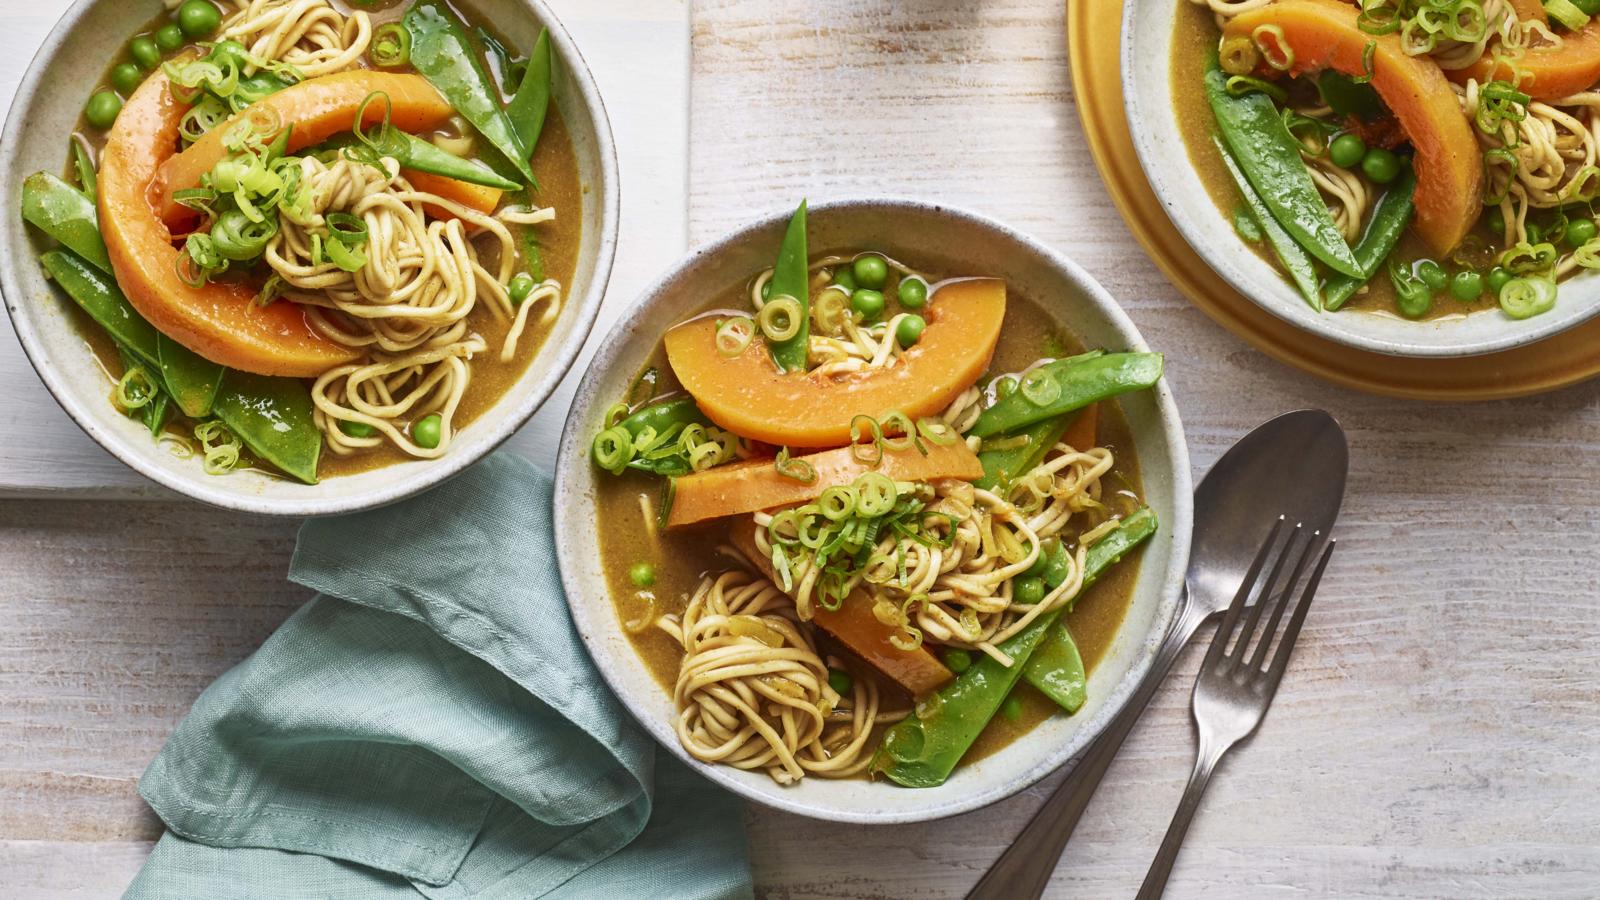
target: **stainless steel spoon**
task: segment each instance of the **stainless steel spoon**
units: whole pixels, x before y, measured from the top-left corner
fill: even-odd
[[[1342,428],[1328,413],[1318,410],[1302,410],[1281,415],[1256,428],[1227,451],[1196,488],[1194,535],[1185,585],[1175,620],[1139,687],[1057,790],[966,897],[981,900],[1041,897],[1064,848],[1115,755],[1189,639],[1207,619],[1226,610],[1260,548],[1260,522],[1280,515],[1329,534],[1342,502],[1348,468],[1348,445]]]

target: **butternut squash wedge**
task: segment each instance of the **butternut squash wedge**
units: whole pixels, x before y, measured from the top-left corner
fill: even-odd
[[[671,527],[806,502],[819,496],[827,487],[849,484],[866,471],[877,471],[897,481],[929,481],[945,477],[971,481],[983,475],[982,464],[963,441],[945,445],[926,443],[927,455],[914,448],[885,451],[881,462],[875,467],[856,459],[853,447],[838,448],[799,457],[812,466],[818,477],[809,484],[779,474],[771,459],[752,460],[718,467],[676,479],[674,497],[667,524]]]
[[[925,696],[955,677],[926,646],[910,651],[900,650],[888,641],[897,630],[878,621],[871,611],[872,600],[865,591],[857,590],[845,599],[838,610],[830,611],[815,605],[812,622],[832,636],[859,658],[905,689],[914,698]],[[769,580],[775,579],[770,561],[762,558],[756,547],[753,520],[746,519],[734,524],[731,529],[733,545]]]
[[[422,76],[366,70],[354,70],[306,80],[253,103],[251,109],[271,109],[282,122],[293,126],[287,148],[290,153],[324,142],[336,134],[350,130],[363,101],[376,91],[389,96],[391,121],[394,126],[410,133],[426,132],[442,125],[454,111],[450,105]],[[238,114],[162,164],[157,183],[152,185],[161,218],[168,223],[186,218],[188,210],[171,200],[173,191],[198,185],[201,178],[228,154],[222,140]],[[363,126],[381,122],[384,105],[374,101],[363,113]]]
[[[433,193],[485,214],[491,214],[498,204],[503,193],[499,188],[473,184],[439,175],[406,169],[401,172],[418,191]],[[432,203],[423,206],[427,213],[437,218],[453,215],[447,209]]]
[[[1528,48],[1520,58],[1510,63],[1502,62],[1497,67],[1493,59],[1486,56],[1467,68],[1451,73],[1452,78],[1463,83],[1470,78],[1483,82],[1492,79],[1515,80],[1520,71],[1518,88],[1537,100],[1558,100],[1590,89],[1600,82],[1600,19],[1594,19],[1577,32],[1561,32],[1562,43],[1558,46],[1547,44]]]
[[[936,414],[986,370],[998,338],[1006,306],[1004,282],[982,277],[942,285],[923,312],[927,325],[920,339],[894,365],[836,376],[779,372],[761,339],[754,340],[739,356],[725,357],[715,347],[716,318],[702,317],[677,326],[666,333],[665,346],[674,374],[710,420],[740,436],[776,445],[812,448],[841,446],[849,442],[850,420],[859,413],[877,417],[895,409],[915,418]]]
[[[177,253],[170,232],[152,207],[148,192],[160,166],[178,144],[178,123],[186,108],[172,97],[165,72],[157,70],[130,96],[110,132],[102,154],[98,182],[99,220],[116,280],[132,304],[154,327],[206,359],[233,368],[262,375],[312,377],[358,356],[355,351],[322,338],[309,327],[299,306],[282,300],[264,307],[254,303],[255,290],[243,284],[211,282],[194,289],[176,274]]]
[[[1293,52],[1292,74],[1301,75],[1331,68],[1348,75],[1364,75],[1366,48],[1375,41],[1372,84],[1401,125],[1415,151],[1417,186],[1413,198],[1416,211],[1415,231],[1441,256],[1456,247],[1482,213],[1483,180],[1482,161],[1472,127],[1438,65],[1428,58],[1406,56],[1397,34],[1374,36],[1359,29],[1357,8],[1337,0],[1282,0],[1230,19],[1224,37],[1250,36],[1259,26],[1272,25],[1282,28],[1284,45]]]

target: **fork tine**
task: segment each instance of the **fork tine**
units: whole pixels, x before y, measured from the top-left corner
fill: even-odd
[[[1269,555],[1276,545],[1280,533],[1285,523],[1285,518],[1280,515],[1275,522],[1269,534],[1249,568],[1213,639],[1202,666],[1207,667],[1213,666],[1223,654],[1242,610],[1256,583]]]
[[[1284,591],[1280,586],[1280,579],[1295,548],[1296,543],[1303,532],[1302,523],[1296,523],[1282,547],[1265,582],[1261,585],[1229,658],[1232,664],[1229,669],[1234,670],[1240,667],[1252,642],[1258,640],[1257,631],[1265,607],[1275,602]],[[1295,583],[1291,579],[1289,588]],[[1270,639],[1270,632],[1264,637]]]
[[[1258,641],[1249,664],[1250,670],[1259,671],[1266,659],[1268,651],[1272,646],[1285,610],[1289,607],[1295,586],[1301,583],[1302,576],[1315,551],[1320,531],[1314,531],[1306,540],[1288,580],[1273,598],[1273,612]]]
[[[1333,538],[1326,543],[1317,565],[1301,595],[1267,675],[1269,693],[1275,691],[1286,669],[1288,661],[1312,601],[1319,587],[1322,577],[1337,543]]]

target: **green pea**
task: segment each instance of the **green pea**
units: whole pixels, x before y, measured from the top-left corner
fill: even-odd
[[[875,290],[881,289],[885,286],[888,276],[888,266],[886,260],[881,256],[874,254],[868,254],[855,259],[852,265],[854,278],[858,286]]]
[[[1006,697],[1000,709],[1000,713],[1006,720],[1014,722],[1020,719],[1023,711],[1021,702],[1015,695]]]
[[[1501,290],[1513,277],[1509,271],[1500,266],[1495,266],[1490,271],[1485,279],[1489,292],[1497,298]]]
[[[959,674],[967,670],[972,664],[971,654],[967,650],[960,648],[950,648],[945,650],[942,657],[944,664],[951,672]]]
[[[184,0],[177,12],[177,22],[184,34],[196,38],[210,36],[220,26],[221,16],[216,7],[206,0]]]
[[[368,423],[341,419],[338,423],[339,430],[348,436],[355,438],[365,438],[373,436],[376,432],[376,428]]]
[[[639,561],[631,567],[629,573],[630,580],[636,587],[645,588],[653,586],[656,582],[656,572],[654,566],[645,561]]]
[[[117,92],[123,95],[129,95],[143,82],[144,73],[136,64],[124,62],[112,68],[110,75],[110,83]]]
[[[537,285],[531,274],[520,272],[511,279],[507,286],[507,292],[512,305],[519,306],[525,301]]]
[[[1450,283],[1450,293],[1458,300],[1462,302],[1472,302],[1481,296],[1483,292],[1484,280],[1483,276],[1473,270],[1463,270],[1454,275]]]
[[[1044,598],[1045,588],[1043,580],[1038,577],[1025,576],[1017,579],[1013,585],[1013,603],[1032,605],[1036,604]]]
[[[841,265],[834,270],[832,283],[838,285],[843,288],[848,292],[853,292],[858,286],[850,266],[846,265]]]
[[[1400,175],[1401,165],[1399,157],[1389,150],[1382,148],[1370,148],[1361,160],[1361,169],[1368,179],[1377,184],[1385,185],[1395,180]]]
[[[156,42],[149,35],[141,35],[132,39],[128,45],[128,51],[134,62],[147,71],[155,69],[161,62],[162,54]]]
[[[425,449],[434,449],[439,446],[442,435],[442,419],[439,414],[435,413],[426,416],[413,423],[411,427],[411,436],[417,445]]]
[[[90,125],[103,130],[111,127],[123,107],[122,100],[114,93],[110,91],[102,91],[92,95],[85,107],[85,116]]]
[[[181,48],[186,43],[184,33],[178,24],[169,22],[161,27],[155,32],[154,39],[159,49],[166,53],[171,53]]]
[[[1406,318],[1419,319],[1427,315],[1432,307],[1432,295],[1426,290],[1411,290],[1397,293],[1396,304],[1397,310]]]
[[[849,673],[837,668],[829,668],[828,683],[833,690],[842,697],[849,696],[853,693],[853,680]]]
[[[1003,399],[1015,393],[1019,385],[1018,379],[1012,376],[1006,376],[999,379],[995,383],[995,393],[997,399]]]
[[[902,347],[910,347],[918,341],[925,328],[925,320],[919,315],[911,314],[902,318],[896,328],[896,339]]]
[[[1569,246],[1577,248],[1594,241],[1596,237],[1600,235],[1600,227],[1593,219],[1576,219],[1568,223],[1565,232],[1565,239]]]
[[[885,298],[880,291],[863,288],[858,288],[851,295],[851,306],[854,311],[861,315],[863,321],[871,321],[881,316],[885,307]]]
[[[770,300],[773,286],[770,279],[762,285],[760,293],[763,300]]]
[[[1347,133],[1335,138],[1329,146],[1329,157],[1334,164],[1342,168],[1348,169],[1357,165],[1362,161],[1367,152],[1366,144],[1358,135]]]
[[[916,310],[925,307],[928,295],[928,284],[920,278],[912,276],[901,278],[898,287],[898,294],[901,305],[908,309]]]
[[[1033,564],[1023,574],[1028,577],[1042,577],[1049,564],[1049,560],[1055,552],[1055,548],[1060,543],[1058,538],[1048,538],[1041,542],[1041,549]]]
[[[1446,270],[1437,262],[1430,260],[1424,260],[1417,265],[1416,274],[1429,289],[1435,293],[1443,291],[1448,286],[1449,276]]]

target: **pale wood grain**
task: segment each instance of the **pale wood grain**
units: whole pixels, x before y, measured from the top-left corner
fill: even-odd
[[[1600,533],[1600,388],[1589,384],[1533,400],[1457,407],[1375,399],[1324,385],[1260,356],[1189,307],[1134,247],[1097,181],[1077,128],[1058,4],[1025,0],[803,4],[701,0],[695,8],[690,234],[696,241],[796,199],[878,191],[938,198],[992,213],[1070,252],[1118,296],[1153,345],[1167,351],[1198,474],[1242,431],[1284,409],[1318,404],[1335,412],[1350,430],[1354,463],[1339,552],[1308,623],[1293,668],[1263,729],[1221,767],[1174,874],[1170,897],[1588,897],[1600,890],[1600,578],[1593,560]],[[131,875],[154,830],[132,799],[132,782],[171,724],[211,678],[248,652],[300,599],[281,579],[290,528],[174,504],[147,505],[137,527],[120,526],[126,507],[102,504],[0,504],[0,582],[23,598],[0,604],[0,775],[34,793],[12,811],[0,793],[0,880],[25,870],[21,896],[103,895]],[[755,808],[746,813],[761,894],[772,898],[943,897],[961,894],[1043,799],[1043,787],[949,822],[883,829],[827,825]],[[1192,761],[1186,694],[1199,656],[1191,650],[1125,748],[1059,868],[1051,897],[1129,897],[1153,854]],[[150,544],[164,564],[128,558],[125,572],[98,558]],[[90,777],[53,786],[49,772]],[[197,573],[178,582],[162,565]]]

